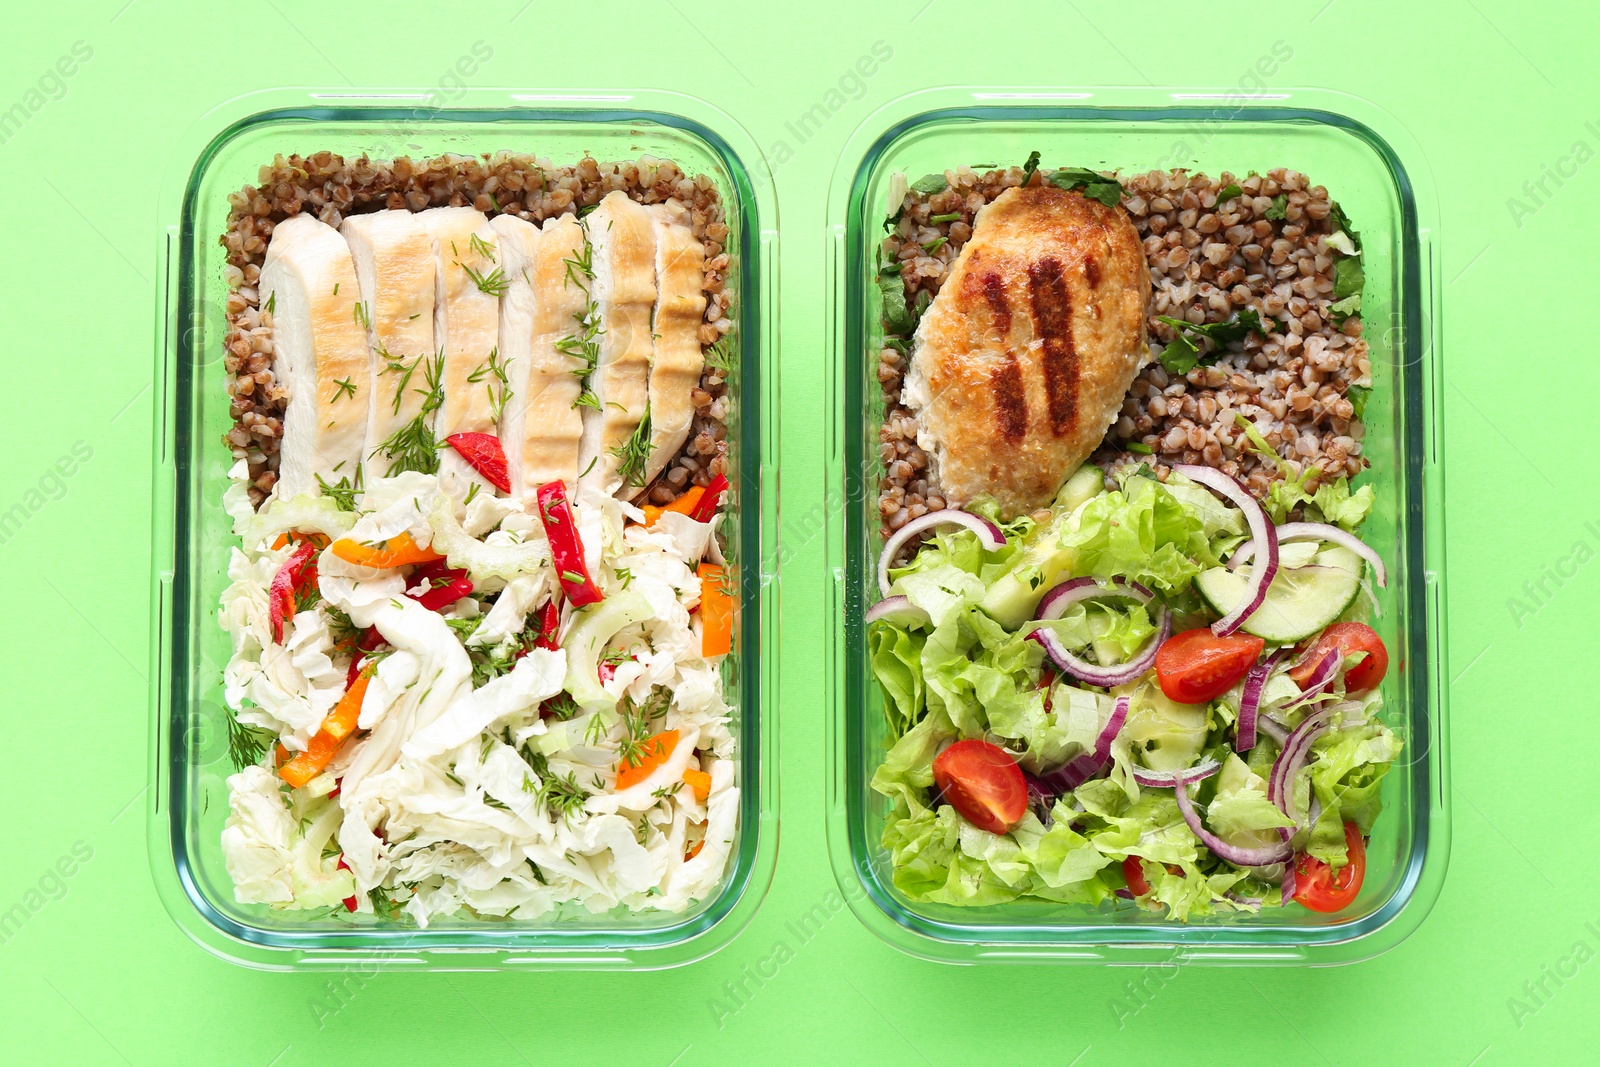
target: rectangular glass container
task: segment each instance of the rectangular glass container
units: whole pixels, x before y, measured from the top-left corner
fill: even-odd
[[[212,952],[241,964],[276,969],[365,966],[449,968],[654,968],[690,962],[725,945],[752,916],[770,883],[777,847],[774,616],[776,569],[776,220],[771,184],[753,140],[729,118],[702,101],[671,93],[557,94],[493,90],[365,93],[277,90],[240,97],[201,119],[175,154],[163,187],[164,259],[158,298],[152,595],[151,754],[148,818],[152,868],[163,904],[185,932]],[[380,923],[371,916],[321,917],[235,903],[219,842],[228,807],[228,761],[221,673],[231,646],[216,617],[233,535],[220,501],[232,458],[222,439],[230,425],[223,354],[225,283],[222,245],[230,194],[251,183],[275,155],[324,151],[378,158],[512,150],[571,164],[587,154],[603,162],[637,159],[642,153],[674,160],[688,175],[708,174],[722,195],[727,217],[736,358],[728,390],[736,402],[729,418],[731,504],[725,528],[740,591],[733,651],[723,668],[739,746],[740,834],[719,893],[684,914],[564,911],[534,921],[442,919],[424,930]]]
[[[1074,91],[941,89],[904,96],[868,118],[853,136],[836,169],[829,197],[830,359],[829,506],[830,610],[827,822],[833,871],[858,917],[879,937],[914,956],[959,963],[1018,961],[1337,963],[1367,958],[1397,943],[1420,923],[1439,893],[1449,852],[1448,771],[1445,732],[1442,473],[1439,440],[1438,254],[1431,182],[1415,144],[1384,111],[1353,97],[1310,90],[1244,97],[1238,92],[1114,89]],[[868,785],[886,741],[880,693],[866,654],[864,612],[878,597],[877,432],[884,408],[875,372],[882,334],[875,274],[890,175],[903,171],[911,180],[965,163],[1019,164],[1035,149],[1044,168],[1071,166],[1131,173],[1182,167],[1211,174],[1289,167],[1328,188],[1361,234],[1366,278],[1363,307],[1374,386],[1366,412],[1366,453],[1372,464],[1357,483],[1374,485],[1378,500],[1362,536],[1384,556],[1391,573],[1375,625],[1392,652],[1385,719],[1402,731],[1406,748],[1384,784],[1384,807],[1369,846],[1365,887],[1350,910],[1326,916],[1295,906],[1181,922],[1129,908],[1066,906],[1040,901],[966,908],[909,901],[895,889],[880,838],[888,802]]]

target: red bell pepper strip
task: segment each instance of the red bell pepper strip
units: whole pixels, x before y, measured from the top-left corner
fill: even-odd
[[[549,542],[558,578],[567,597],[577,608],[602,601],[603,595],[589,575],[583,557],[583,548],[563,483],[558,480],[540,486],[537,492],[539,515]]]
[[[560,649],[558,634],[560,615],[560,607],[553,597],[540,610],[538,621],[540,633],[535,642],[536,647],[552,651]]]
[[[698,522],[710,522],[715,516],[719,508],[722,494],[729,488],[729,482],[723,474],[717,474],[710,482],[688,516]]]
[[[441,559],[418,566],[411,575],[413,583],[425,583],[428,587],[423,593],[415,595],[407,593],[424,607],[437,612],[441,611],[472,593],[474,587],[467,577],[467,570],[448,568]]]
[[[358,905],[358,898],[353,895],[343,899],[343,902],[349,912],[356,912]],[[338,857],[336,868],[342,870],[349,870],[351,869],[346,862],[342,853]],[[330,792],[329,796],[336,795]]]
[[[471,467],[500,492],[509,494],[510,486],[507,460],[500,440],[495,434],[477,432],[451,434],[445,440]]]
[[[347,688],[353,685],[362,668],[364,658],[363,653],[371,651],[384,643],[384,639],[375,626],[369,626],[362,634],[356,644],[355,648],[347,674]]]
[[[284,621],[295,614],[295,595],[311,580],[315,579],[315,569],[311,562],[317,548],[307,541],[299,544],[274,575],[269,588],[269,613],[274,643],[282,643]]]

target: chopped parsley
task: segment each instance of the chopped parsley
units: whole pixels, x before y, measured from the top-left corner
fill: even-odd
[[[1372,391],[1372,386],[1350,385],[1346,394],[1353,407],[1353,414],[1356,419],[1363,419],[1366,407]]]
[[[1057,187],[1066,190],[1081,190],[1084,196],[1098,200],[1108,207],[1117,206],[1125,192],[1116,178],[1108,178],[1094,171],[1083,168],[1058,168],[1047,175],[1046,180]]]
[[[1217,196],[1215,206],[1220,207],[1228,201],[1239,196],[1243,193],[1242,187],[1236,183],[1232,183],[1220,190]]]
[[[1280,194],[1274,197],[1271,205],[1264,213],[1266,219],[1280,221],[1286,219],[1287,198],[1286,194]]]
[[[1025,186],[1029,183],[1033,175],[1037,170],[1041,155],[1039,151],[1033,150],[1028,156],[1022,168],[1022,175],[1021,184]]]
[[[910,191],[926,196],[936,194],[948,188],[948,180],[943,173],[927,175],[910,184]]]
[[[1265,335],[1266,330],[1255,308],[1243,308],[1228,320],[1216,323],[1196,324],[1168,316],[1158,316],[1158,320],[1178,331],[1178,335],[1166,347],[1160,357],[1163,366],[1170,374],[1185,375],[1197,365],[1214,363],[1226,343],[1242,340],[1250,331]],[[1209,349],[1203,354],[1196,340],[1209,342]]]

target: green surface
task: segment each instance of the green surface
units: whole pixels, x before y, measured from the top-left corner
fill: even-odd
[[[0,1045],[11,1063],[366,1063],[381,1059],[581,1063],[966,1062],[1002,1055],[1059,1063],[1131,1062],[1137,1053],[1262,1054],[1302,1062],[1536,1063],[1587,1059],[1600,984],[1597,838],[1592,630],[1600,517],[1586,445],[1600,393],[1583,348],[1556,339],[1561,308],[1591,309],[1600,143],[1600,97],[1590,68],[1600,31],[1587,5],[1313,3],[1285,9],[1275,29],[1253,26],[1260,9],[1218,8],[1202,20],[1172,7],[1004,6],[976,21],[952,0],[812,4],[790,21],[671,3],[627,12],[494,2],[433,17],[279,0],[202,18],[146,0],[29,6],[7,21],[0,108],[24,105],[0,131],[6,385],[0,403],[9,461],[0,477],[0,511],[23,506],[0,532],[0,569],[10,608],[0,621],[10,674],[0,806],[9,815],[0,912],[26,916],[0,930]],[[494,53],[468,81],[481,86],[660,86],[711,97],[772,148],[783,222],[783,508],[797,519],[821,499],[823,190],[845,136],[878,105],[907,91],[941,83],[1334,87],[1376,100],[1414,133],[1437,179],[1442,255],[1455,840],[1449,876],[1433,915],[1407,943],[1371,963],[1330,970],[951,968],[915,961],[874,941],[844,908],[827,867],[822,836],[822,544],[797,530],[783,582],[782,845],[775,883],[753,926],[721,954],[685,969],[655,974],[264,975],[223,964],[189,943],[160,909],[147,870],[144,828],[151,345],[160,175],[175,139],[217,101],[266,85],[455,85],[454,64],[482,40]],[[1269,80],[1253,71],[1280,40],[1293,54]],[[50,72],[75,44],[93,53],[64,79]],[[864,79],[854,69],[879,40],[893,53]],[[816,103],[828,119],[801,137],[790,127]]]

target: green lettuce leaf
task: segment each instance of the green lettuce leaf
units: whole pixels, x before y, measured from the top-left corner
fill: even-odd
[[[927,635],[914,630],[904,629],[886,621],[879,621],[869,626],[868,637],[869,654],[874,673],[884,693],[885,712],[888,717],[892,736],[900,736],[920,717],[924,700],[924,688],[921,665],[921,653]]]

